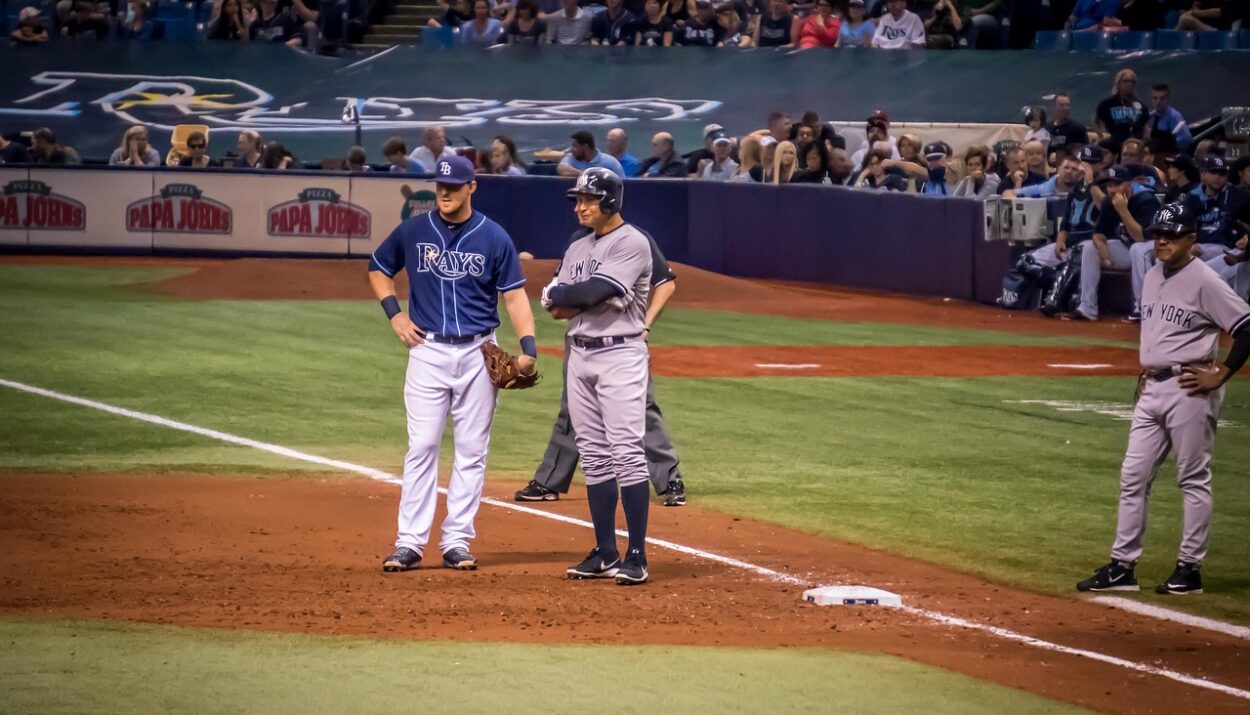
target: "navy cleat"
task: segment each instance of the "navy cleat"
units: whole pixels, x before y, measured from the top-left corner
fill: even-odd
[[[1170,577],[1162,584],[1156,587],[1156,593],[1162,595],[1178,595],[1201,594],[1203,590],[1200,569],[1200,565],[1178,561],[1176,568]]]
[[[1139,591],[1138,581],[1135,576],[1133,564],[1113,560],[1096,570],[1091,578],[1082,581],[1077,584],[1077,590],[1081,592],[1120,591]]]
[[[618,575],[620,564],[619,555],[613,554],[609,557],[604,555],[599,548],[595,547],[582,562],[566,570],[567,577],[571,579],[594,579],[611,578]]]
[[[443,564],[446,568],[458,570],[476,570],[477,566],[476,558],[465,548],[457,547],[449,550],[443,554]]]
[[[649,577],[645,555],[638,548],[629,551],[624,561],[616,573],[616,581],[618,585],[639,585],[645,583]]]
[[[398,572],[410,570],[418,568],[423,557],[413,549],[406,547],[399,547],[383,561],[383,572]]]
[[[553,501],[559,500],[559,494],[556,492],[547,488],[540,484],[535,480],[531,480],[524,488],[515,492],[514,497],[515,501],[522,502]]]

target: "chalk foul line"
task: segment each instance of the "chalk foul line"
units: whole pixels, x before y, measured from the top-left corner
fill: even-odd
[[[795,364],[781,363],[756,363],[755,366],[762,369],[785,369],[794,370],[813,369],[820,368],[822,365],[815,363],[799,363]]]
[[[250,447],[277,455],[364,476],[377,481],[398,485],[402,483],[402,478],[384,471],[344,461],[332,459],[191,424],[0,378],[0,386],[27,393],[206,437],[227,443]],[[1169,669],[1128,660],[1093,651],[1056,644],[1006,629],[934,611],[904,605],[897,608],[906,613],[942,624],[981,632],[1038,649],[1081,657],[1244,699],[1250,701],[1250,692]],[[748,571],[777,582],[800,586],[812,585],[798,577],[745,561],[650,536],[647,540],[651,545]],[[489,505],[586,528],[594,528],[590,522],[485,496],[481,501]],[[625,530],[618,530],[618,534],[626,536]],[[438,490],[445,494],[445,487]]]
[[[1113,364],[1099,363],[1058,363],[1047,365],[1048,367],[1058,369],[1069,369],[1092,370],[1112,368]]]

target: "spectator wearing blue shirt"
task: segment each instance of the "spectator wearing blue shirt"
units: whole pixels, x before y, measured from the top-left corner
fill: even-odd
[[[850,0],[848,8],[848,19],[842,23],[839,32],[839,47],[870,47],[872,38],[876,29],[875,23],[870,19],[866,18],[865,4],[864,0]]]
[[[1082,177],[1082,170],[1079,161],[1073,157],[1065,157],[1061,162],[1058,170],[1055,175],[1043,183],[1031,185],[1018,189],[1007,189],[1002,192],[1003,198],[1062,198],[1074,189]]]
[[[1193,140],[1192,134],[1186,121],[1179,111],[1170,105],[1170,86],[1161,82],[1152,86],[1152,103],[1154,107],[1148,118],[1145,130],[1147,141],[1152,151],[1161,154],[1169,154],[1177,152],[1186,152]]]
[[[489,0],[474,0],[473,7],[474,16],[472,20],[461,25],[459,39],[462,44],[486,47],[504,43],[504,28],[500,21],[490,16],[490,5]]]
[[[999,188],[1005,195],[1007,190],[1016,190],[1047,182],[1046,177],[1028,169],[1023,148],[1016,146],[1007,150],[1004,159],[1005,170]]]
[[[148,19],[149,5],[142,0],[129,0],[126,13],[117,26],[117,39],[132,40],[152,40],[155,30],[155,23]]]
[[[571,135],[570,153],[566,154],[557,167],[557,174],[561,176],[574,177],[579,176],[585,169],[593,167],[607,168],[621,178],[625,178],[625,173],[619,161],[614,157],[596,149],[594,136],[589,131],[578,131]]]
[[[626,132],[620,128],[614,128],[607,133],[607,150],[609,155],[617,159],[621,166],[625,177],[635,177],[640,173],[641,161],[627,151],[628,138]]]
[[[392,137],[384,144],[382,151],[384,156],[391,164],[388,170],[391,173],[414,174],[421,174],[428,173],[420,163],[410,158],[407,151],[405,142],[400,137]]]
[[[1105,19],[1115,17],[1120,8],[1120,0],[1078,0],[1078,1],[1066,23],[1066,29],[1073,31],[1100,31]]]

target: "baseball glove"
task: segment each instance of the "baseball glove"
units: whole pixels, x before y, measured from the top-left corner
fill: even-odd
[[[490,380],[498,389],[527,389],[536,385],[541,380],[541,375],[535,370],[529,373],[524,373],[520,370],[517,358],[502,349],[492,342],[487,341],[482,344],[480,349],[483,354]]]

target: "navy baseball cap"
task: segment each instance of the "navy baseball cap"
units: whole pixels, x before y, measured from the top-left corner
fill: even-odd
[[[1208,155],[1203,158],[1200,165],[1201,171],[1213,173],[1227,173],[1229,168],[1223,157],[1216,155]]]
[[[934,158],[940,156],[945,156],[949,157],[952,153],[950,147],[945,143],[941,141],[937,141],[927,144],[924,148],[924,156],[927,158]]]
[[[1078,154],[1078,160],[1085,163],[1094,164],[1101,163],[1105,157],[1103,149],[1097,145],[1091,144],[1082,147]]]
[[[1193,158],[1188,155],[1182,154],[1178,154],[1164,159],[1165,162],[1173,165],[1174,167],[1183,172],[1194,171],[1198,169],[1197,164]]]
[[[1133,176],[1132,171],[1123,165],[1114,165],[1109,168],[1104,176],[1100,179],[1099,183],[1107,184],[1110,183],[1124,183],[1132,180]]]
[[[473,165],[469,160],[461,156],[458,155],[442,159],[437,163],[434,173],[436,182],[457,185],[461,185],[469,183],[475,180],[475,173]]]

